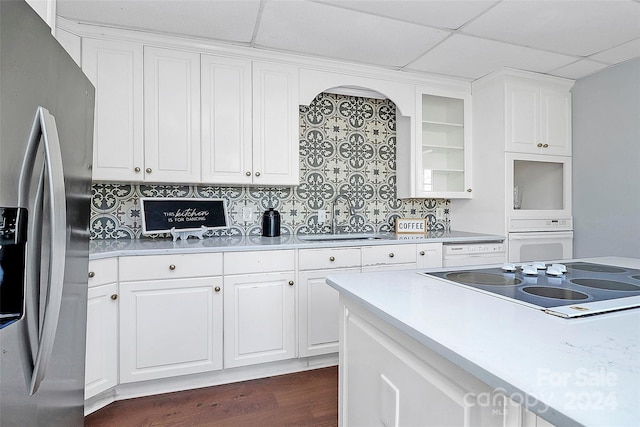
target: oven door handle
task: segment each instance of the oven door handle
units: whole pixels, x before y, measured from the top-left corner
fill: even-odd
[[[573,238],[573,231],[567,232],[530,232],[508,233],[508,240],[532,240],[536,239],[538,240],[542,238],[548,239],[552,239]]]

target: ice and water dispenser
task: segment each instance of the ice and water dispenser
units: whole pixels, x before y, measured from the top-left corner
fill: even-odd
[[[24,310],[24,281],[27,220],[27,210],[23,208],[0,208],[0,329],[4,328],[22,317]]]

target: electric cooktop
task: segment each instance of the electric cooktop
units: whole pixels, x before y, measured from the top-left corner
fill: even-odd
[[[418,274],[442,279],[464,287],[542,310],[547,313],[567,318],[578,317],[626,309],[640,307],[640,270],[583,262],[572,262],[563,264],[552,264],[537,263],[515,267],[512,263],[502,267],[423,273]]]

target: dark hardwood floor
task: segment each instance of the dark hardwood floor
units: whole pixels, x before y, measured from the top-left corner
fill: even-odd
[[[338,367],[330,367],[297,373],[186,391],[132,399],[115,402],[85,417],[85,427],[116,426],[120,427],[165,426],[322,426],[337,426],[338,410]]]

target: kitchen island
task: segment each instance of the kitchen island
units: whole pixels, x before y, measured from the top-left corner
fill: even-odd
[[[484,425],[546,425],[640,426],[640,308],[574,319],[560,318],[526,306],[418,274],[414,271],[332,275],[326,281],[341,293],[340,355],[340,422],[342,426],[377,425]],[[583,261],[640,269],[640,260],[624,258],[607,257],[590,259]]]

